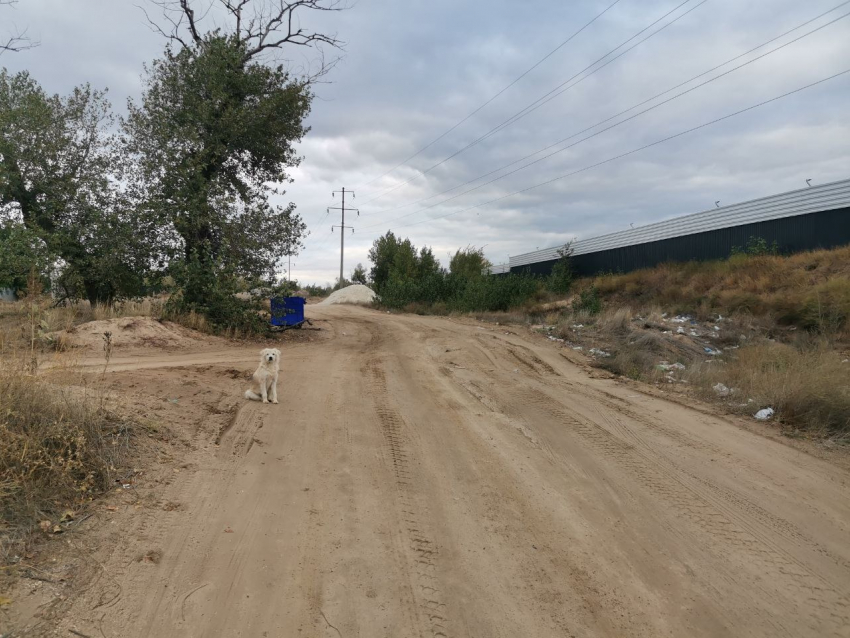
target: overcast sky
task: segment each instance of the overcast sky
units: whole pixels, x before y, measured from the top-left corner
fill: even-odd
[[[682,3],[678,0],[623,0],[467,121],[401,167],[377,179],[482,105],[607,7],[614,0],[478,0],[357,0],[348,11],[301,18],[304,26],[334,33],[346,43],[342,60],[320,86],[308,121],[312,129],[299,148],[304,158],[285,197],[295,202],[311,233],[303,253],[293,259],[293,276],[303,283],[330,283],[339,272],[339,232],[329,228],[339,222],[339,210],[327,215],[333,189],[355,189],[360,216],[351,220],[356,232],[346,236],[346,275],[362,261],[375,238],[390,229],[420,245],[430,245],[445,265],[448,253],[467,245],[484,246],[490,260],[498,264],[517,254],[710,208],[806,186],[806,177],[818,184],[850,177],[850,74],[634,154],[510,197],[504,196],[578,170],[850,69],[850,16],[745,67],[543,161],[469,193],[462,193],[506,172],[439,194],[580,132],[751,49],[837,6],[838,0],[692,0],[613,54],[617,55],[692,8],[688,14],[590,76],[525,117],[424,174],[420,174],[528,106]],[[42,44],[33,50],[0,56],[0,64],[14,71],[28,69],[49,92],[67,93],[77,83],[107,88],[117,112],[123,112],[127,98],[139,98],[144,63],[160,56],[165,42],[148,28],[140,8],[147,0],[23,0],[14,8],[0,7],[0,33],[25,28]],[[547,151],[565,147],[850,12],[850,2],[841,8],[739,60]],[[286,52],[298,67],[306,61],[301,49]]]

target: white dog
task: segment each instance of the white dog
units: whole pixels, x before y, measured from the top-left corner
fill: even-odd
[[[260,354],[260,363],[253,376],[256,383],[255,389],[247,389],[244,395],[247,399],[254,400],[262,400],[263,403],[267,403],[270,395],[272,404],[278,404],[277,391],[277,386],[280,361],[280,350],[267,348],[262,350]],[[259,390],[259,394],[254,390]]]

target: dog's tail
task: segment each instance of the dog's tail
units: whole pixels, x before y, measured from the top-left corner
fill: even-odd
[[[261,400],[261,397],[251,390],[249,388],[244,394],[245,398],[251,400]]]

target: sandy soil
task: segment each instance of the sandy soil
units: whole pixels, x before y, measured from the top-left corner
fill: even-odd
[[[162,354],[115,366],[113,385],[163,438],[159,462],[112,496],[64,542],[73,547],[81,572],[68,586],[59,579],[70,559],[43,566],[0,617],[23,635],[157,637],[399,637],[850,636],[850,503],[846,470],[728,420],[639,390],[635,384],[594,377],[549,341],[495,326],[427,317],[390,315],[356,307],[316,306],[310,315],[327,321],[319,339],[284,345],[281,406],[239,400],[253,366],[250,349],[231,347],[198,355]]]
[[[104,334],[109,333],[113,350],[129,350],[145,348],[161,350],[195,349],[200,345],[214,344],[221,347],[227,344],[227,340],[200,334],[169,321],[159,321],[150,317],[126,317],[114,319],[108,319],[88,322],[67,330],[55,333],[57,337],[62,337],[71,348],[102,352],[104,347]]]
[[[352,284],[340,290],[336,290],[327,297],[319,302],[320,305],[347,304],[362,304],[367,305],[372,303],[376,296],[374,291],[365,285],[357,284]]]

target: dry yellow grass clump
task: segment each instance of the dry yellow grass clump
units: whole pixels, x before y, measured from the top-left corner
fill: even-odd
[[[7,559],[40,523],[58,524],[65,512],[75,510],[110,487],[127,457],[132,429],[130,423],[107,408],[104,391],[84,378],[74,379],[75,385],[58,385],[31,374],[31,363],[28,357],[16,357],[6,354],[0,361],[0,561]],[[62,372],[66,379],[74,371],[70,369]]]
[[[17,304],[4,304],[0,310],[0,562],[8,561],[25,546],[32,532],[41,528],[50,531],[97,495],[110,488],[127,459],[133,424],[108,408],[102,378],[81,373],[73,367],[71,360],[55,353],[64,346],[54,335],[56,331],[69,328],[80,322],[81,317],[109,316],[105,309],[76,306],[51,308],[51,300],[40,295],[37,290]],[[49,354],[53,359],[50,374],[39,375],[40,361]],[[105,363],[110,355],[107,348]]]
[[[850,246],[836,249],[815,251],[788,256],[768,255],[757,256],[737,255],[722,261],[680,264],[669,264],[619,275],[606,275],[594,278],[592,282],[607,303],[636,307],[659,306],[671,312],[691,312],[704,319],[711,313],[731,314],[737,312],[746,312],[756,316],[771,316],[779,325],[792,325],[807,329],[828,330],[846,330],[850,317]]]
[[[761,408],[771,407],[776,410],[784,424],[818,435],[846,440],[850,435],[850,363],[825,340],[817,340],[811,343],[794,345],[771,342],[764,342],[741,348],[723,366],[702,364],[695,366],[688,375],[702,391],[704,396],[717,397],[713,385],[722,383],[731,389],[731,393],[725,400],[727,406],[738,412],[752,413]]]

